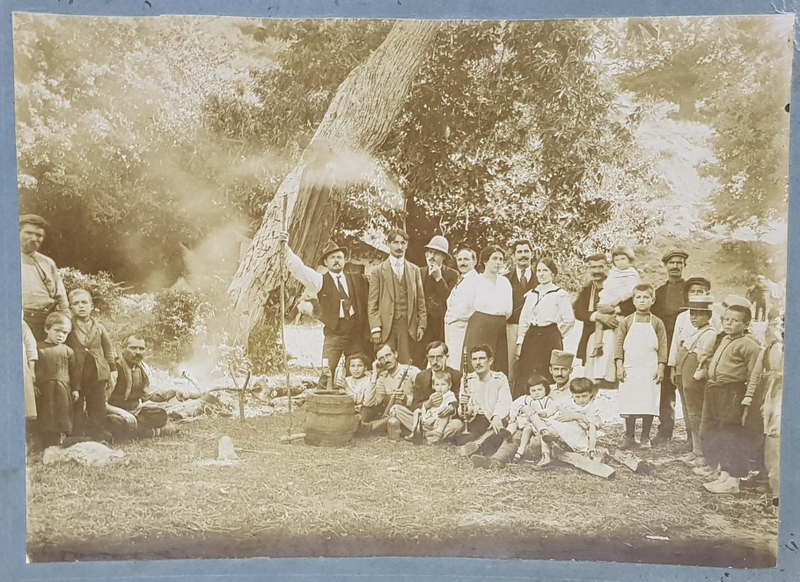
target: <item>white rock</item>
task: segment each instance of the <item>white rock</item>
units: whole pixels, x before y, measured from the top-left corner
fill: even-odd
[[[237,460],[238,456],[235,451],[232,440],[229,436],[223,436],[219,441],[219,445],[218,460]]]
[[[46,449],[43,456],[43,464],[48,465],[63,462],[72,462],[83,465],[93,467],[104,466],[108,464],[122,459],[125,455],[123,451],[112,449],[100,443],[91,441],[77,443],[67,448],[53,446]]]

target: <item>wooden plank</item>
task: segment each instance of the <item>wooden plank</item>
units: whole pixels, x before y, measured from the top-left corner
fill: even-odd
[[[607,479],[613,478],[615,474],[615,470],[610,466],[594,460],[583,454],[572,452],[563,452],[558,454],[556,458],[560,461],[573,466],[590,474]]]

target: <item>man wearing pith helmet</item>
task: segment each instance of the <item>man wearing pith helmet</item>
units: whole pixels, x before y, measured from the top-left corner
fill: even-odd
[[[330,367],[335,369],[342,355],[346,356],[365,351],[368,344],[367,304],[368,284],[365,275],[345,273],[344,268],[347,257],[347,249],[329,241],[324,247],[317,263],[328,269],[323,275],[307,265],[288,247],[288,233],[282,232],[278,239],[287,243],[287,264],[290,272],[312,293],[316,293],[320,304],[319,318],[324,325],[323,332],[325,338],[323,346],[322,359],[328,361]]]
[[[687,295],[686,282],[682,276],[689,256],[685,251],[678,249],[673,249],[666,252],[662,257],[662,261],[667,271],[668,281],[655,290],[655,299],[651,309],[652,314],[661,319],[664,324],[667,337],[667,345],[671,344],[678,315],[687,304]],[[657,434],[651,444],[656,445],[670,441],[673,435],[675,420],[676,389],[671,379],[671,370],[668,368],[661,385],[661,390],[659,412],[659,425]]]
[[[42,342],[45,338],[44,323],[50,313],[57,311],[69,314],[69,305],[66,292],[55,262],[50,258],[38,252],[43,241],[48,223],[40,215],[26,214],[19,217],[21,260],[21,277],[23,317],[37,340]]]
[[[415,362],[423,362],[426,354],[425,350],[428,344],[435,341],[440,342],[444,341],[444,319],[447,308],[447,300],[459,277],[458,271],[444,265],[444,261],[450,257],[448,240],[444,236],[438,235],[433,237],[425,247],[426,267],[420,268],[427,313],[427,327],[422,341],[417,344],[414,358]]]

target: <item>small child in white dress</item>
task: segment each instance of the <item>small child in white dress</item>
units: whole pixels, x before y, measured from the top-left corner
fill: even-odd
[[[449,423],[456,412],[458,401],[452,389],[452,378],[448,372],[440,371],[432,374],[432,387],[434,392],[442,396],[442,401],[440,405],[428,409],[424,404],[413,412],[412,424],[414,428],[412,434],[421,429],[429,445],[440,442]]]
[[[615,314],[620,303],[632,297],[634,287],[639,284],[641,280],[638,272],[633,266],[635,259],[635,254],[631,246],[616,246],[611,251],[613,267],[609,271],[608,275],[603,283],[603,287],[599,293],[599,301],[595,311],[606,314]],[[595,347],[591,357],[598,357],[603,355],[603,343],[602,339],[604,328],[603,323],[595,322]],[[613,335],[613,330],[609,330]]]
[[[549,434],[547,419],[551,418],[557,411],[557,407],[553,399],[549,397],[550,387],[547,379],[539,375],[533,375],[527,382],[529,393],[518,398],[512,403],[510,410],[510,422],[507,428],[510,433],[520,438],[518,449],[514,456],[514,461],[521,460],[531,440],[535,436],[540,440],[542,456],[537,465],[544,466],[550,462],[550,448],[546,439]]]

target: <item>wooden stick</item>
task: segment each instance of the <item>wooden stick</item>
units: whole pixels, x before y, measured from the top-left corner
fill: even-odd
[[[288,356],[286,348],[285,331],[285,319],[286,315],[285,294],[285,282],[287,266],[286,263],[286,242],[284,241],[280,247],[280,293],[281,315],[281,341],[283,348],[283,361],[286,377],[287,401],[287,406],[289,421],[289,425],[287,429],[287,435],[291,435],[293,425],[290,380],[290,375],[288,365]],[[282,231],[286,232],[287,226],[288,193],[284,192],[282,199]]]

